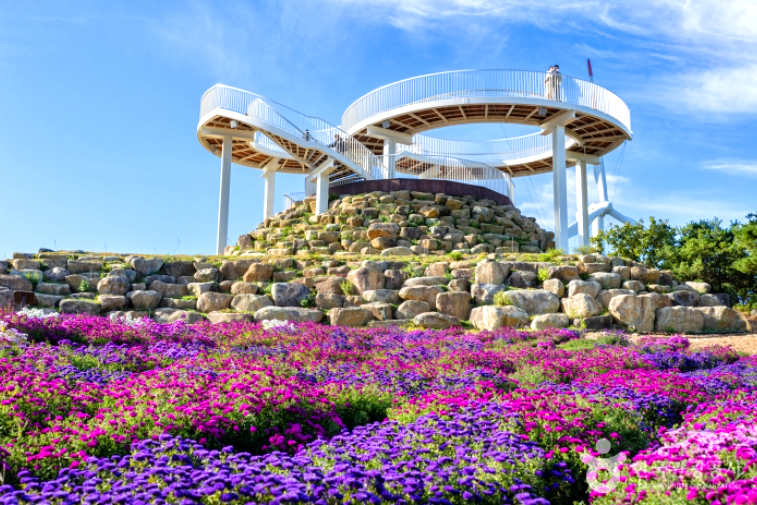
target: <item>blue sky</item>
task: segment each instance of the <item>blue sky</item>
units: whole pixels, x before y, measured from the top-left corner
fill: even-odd
[[[12,251],[36,251],[39,247],[152,253],[211,254],[215,243],[220,163],[195,139],[200,97],[212,84],[223,83],[259,93],[305,113],[338,123],[345,108],[362,94],[393,81],[432,72],[474,68],[545,69],[557,62],[566,75],[586,78],[586,58],[592,58],[597,83],[618,93],[630,107],[635,140],[606,158],[611,200],[621,212],[637,218],[655,215],[676,224],[716,216],[727,222],[757,211],[757,120],[757,4],[752,0],[650,1],[432,0],[323,0],[142,2],[1,2],[0,7],[0,254],[8,257]],[[229,234],[232,241],[261,221],[263,182],[257,170],[233,166]],[[516,179],[517,206],[551,228],[551,175]],[[498,138],[526,133],[528,128],[485,126],[433,131],[444,138]],[[302,190],[302,177],[278,176],[278,211],[283,193]],[[573,176],[568,177],[572,205]]]

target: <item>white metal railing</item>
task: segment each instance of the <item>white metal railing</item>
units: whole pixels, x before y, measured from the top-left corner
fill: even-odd
[[[455,98],[489,97],[496,98],[532,98],[572,104],[598,110],[616,119],[631,131],[630,112],[627,106],[616,94],[591,82],[562,75],[560,83],[556,86],[547,83],[547,72],[511,70],[466,70],[437,73],[411,78],[381,87],[361,97],[348,107],[342,118],[342,128],[351,131],[368,119],[393,109],[413,104]]]
[[[439,156],[404,153],[399,154],[378,156],[382,161],[382,165],[386,167],[394,165],[394,178],[430,179],[451,181],[485,187],[501,194],[507,195],[513,203],[515,187],[511,178],[503,172],[486,164],[474,161],[447,156]]]
[[[496,166],[504,163],[539,156],[547,156],[551,155],[552,146],[551,137],[537,133],[523,136],[501,139],[480,141],[458,140],[443,139],[419,134],[413,135],[413,142],[412,146],[400,145],[401,152],[407,152],[417,154],[451,156]],[[568,137],[566,141],[566,149],[570,148],[576,141]]]
[[[354,137],[320,119],[304,115],[285,106],[256,94],[217,84],[203,95],[201,102],[201,118],[217,108],[225,109],[250,116],[309,142],[316,142],[325,146],[324,152],[332,151],[341,154],[354,164],[346,167],[353,170],[353,174],[331,181],[330,185],[335,186],[364,179],[363,174],[369,174],[374,179],[387,179],[390,175],[389,165],[396,166],[395,177],[426,177],[478,185],[509,196],[514,202],[514,185],[508,175],[484,163],[443,154],[439,155],[404,152],[388,156],[377,156]],[[273,151],[286,152],[267,136],[257,133],[253,142]],[[301,193],[291,193],[284,198],[287,209],[299,197]],[[356,171],[353,166],[358,165],[361,170]],[[408,165],[402,163],[409,159]]]
[[[305,197],[305,191],[301,192],[296,192],[284,194],[284,211],[289,209],[297,202],[303,201]]]
[[[304,140],[321,144],[344,156],[362,171],[373,178],[374,166],[373,154],[366,146],[337,127],[319,118],[308,116],[260,95],[224,85],[217,85],[206,91],[201,100],[201,118],[215,109],[219,108],[250,116]]]

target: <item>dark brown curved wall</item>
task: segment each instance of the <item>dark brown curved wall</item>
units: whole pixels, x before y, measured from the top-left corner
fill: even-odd
[[[341,195],[352,195],[380,191],[387,192],[405,190],[432,193],[444,193],[451,196],[464,196],[469,195],[479,199],[490,199],[501,205],[513,205],[508,197],[490,189],[478,186],[441,180],[425,179],[388,179],[381,180],[360,181],[330,188],[328,192]]]

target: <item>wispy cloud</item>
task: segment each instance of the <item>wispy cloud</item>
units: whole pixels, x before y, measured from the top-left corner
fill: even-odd
[[[586,43],[577,44],[584,52],[612,58],[628,66],[645,68],[650,57],[664,63],[635,97],[639,100],[658,103],[665,107],[695,115],[714,114],[714,119],[722,119],[725,114],[749,114],[757,112],[757,56],[744,48],[757,46],[757,4],[752,0],[638,0],[634,2],[619,2],[607,0],[575,0],[568,2],[555,2],[551,0],[333,0],[339,4],[364,6],[363,14],[374,19],[385,19],[394,26],[415,35],[431,33],[459,32],[461,27],[475,23],[475,31],[492,31],[504,24],[531,24],[552,32],[593,32],[606,38],[622,38],[625,49],[617,50],[597,49]]]
[[[728,173],[732,175],[744,175],[757,176],[757,161],[753,160],[724,159],[705,162],[702,166],[704,169],[720,171]]]

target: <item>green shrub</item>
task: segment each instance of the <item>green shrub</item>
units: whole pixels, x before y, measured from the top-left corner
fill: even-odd
[[[308,308],[316,306],[315,305],[315,301],[316,295],[313,293],[311,293],[308,295],[300,301],[300,305],[304,308]]]
[[[542,283],[548,279],[548,269],[544,268],[540,268],[539,270],[538,268],[537,276],[540,282],[542,282]]]
[[[507,295],[507,291],[500,291],[494,294],[493,300],[495,305],[500,306],[511,306],[515,304],[512,301]]]
[[[459,261],[463,258],[463,254],[459,251],[452,251],[447,254],[447,257],[451,260],[455,261]]]
[[[41,280],[41,275],[33,272],[24,272],[23,277],[27,279],[32,285],[35,290]]]
[[[350,295],[352,294],[355,287],[354,286],[349,280],[345,280],[340,283],[340,287],[344,295]]]

